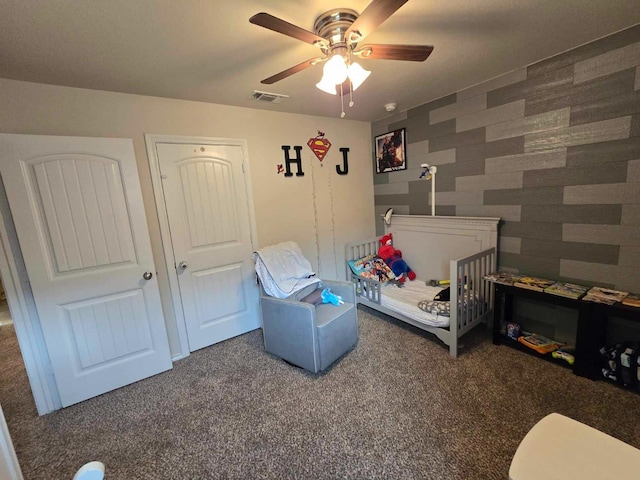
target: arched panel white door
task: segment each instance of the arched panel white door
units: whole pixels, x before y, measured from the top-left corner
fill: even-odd
[[[260,327],[257,290],[253,263],[249,207],[243,170],[243,154],[241,146],[227,145],[199,145],[158,143],[156,145],[179,285],[189,347],[193,351]]]
[[[70,405],[169,369],[172,366],[132,142],[128,139],[114,139],[17,135],[0,135],[0,167],[47,347],[63,406]]]

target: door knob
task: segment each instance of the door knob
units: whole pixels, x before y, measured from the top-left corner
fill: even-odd
[[[181,270],[183,270],[187,269],[187,262],[183,261],[180,261],[178,265]]]
[[[150,280],[152,278],[153,274],[150,272],[146,272],[143,274],[143,278],[146,280]]]

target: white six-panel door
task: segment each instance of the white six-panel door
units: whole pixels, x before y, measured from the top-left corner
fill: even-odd
[[[258,292],[255,284],[249,211],[243,168],[243,149],[236,145],[206,145],[157,143],[156,146],[179,286],[190,351],[205,347],[260,327],[258,308]]]
[[[128,139],[116,139],[14,135],[0,135],[0,167],[54,373],[63,406],[67,406],[169,369],[172,366],[132,142]]]

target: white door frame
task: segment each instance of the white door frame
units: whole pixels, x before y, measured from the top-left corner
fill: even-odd
[[[1,406],[0,407],[0,478],[11,480],[23,480],[23,476],[19,465],[8,429]]]
[[[172,305],[177,326],[180,348],[180,355],[172,357],[174,361],[190,355],[185,320],[183,312],[177,273],[174,264],[173,249],[163,187],[162,182],[156,144],[161,143],[211,145],[227,145],[238,146],[242,148],[244,178],[247,195],[249,214],[251,245],[253,250],[257,250],[257,231],[248,156],[247,142],[243,139],[236,139],[190,136],[145,134],[145,140],[151,175],[155,200],[160,228],[164,256],[170,287]]]
[[[6,227],[6,221],[12,222],[12,218],[4,219],[5,214],[10,213],[8,202],[5,195],[4,199],[0,198],[1,205],[0,210],[0,271],[12,319],[38,414],[43,415],[61,408],[61,404],[53,375],[52,368],[44,342],[39,319],[34,309],[30,312],[27,303],[27,297],[30,293],[24,290],[16,260],[13,253],[12,243],[15,243],[14,248],[18,247],[16,231],[10,233]],[[26,269],[23,273],[23,279],[27,276]],[[12,237],[14,242],[9,241]]]

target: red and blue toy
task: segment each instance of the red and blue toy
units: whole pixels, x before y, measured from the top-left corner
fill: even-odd
[[[407,277],[412,281],[416,278],[416,274],[411,269],[402,257],[402,253],[400,250],[393,248],[393,238],[391,232],[380,239],[380,243],[381,245],[378,252],[379,257],[382,258],[391,269],[399,282],[405,282]]]

